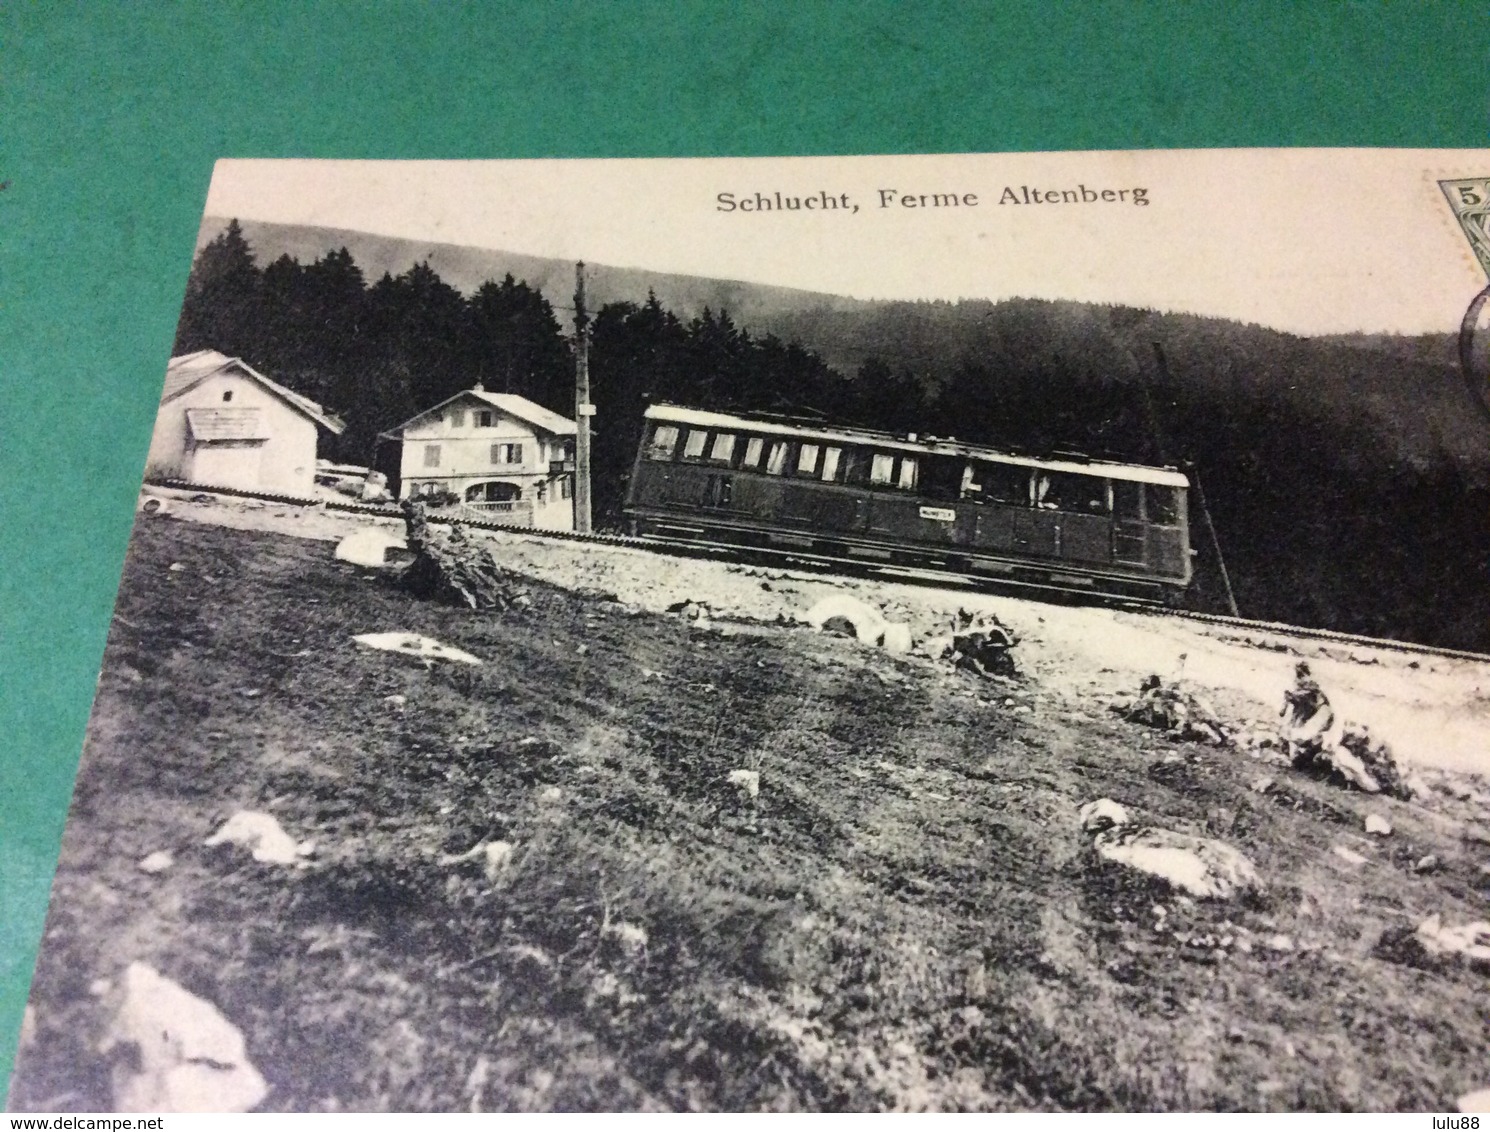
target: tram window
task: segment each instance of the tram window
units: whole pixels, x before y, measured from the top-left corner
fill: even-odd
[[[1145,488],[1147,520],[1151,523],[1168,526],[1179,525],[1179,499],[1178,492],[1175,488],[1162,485],[1148,484]]]
[[[901,457],[898,478],[898,487],[904,490],[912,491],[916,489],[918,477],[918,460],[913,457]]]
[[[820,446],[815,444],[803,444],[800,448],[796,467],[797,475],[811,477],[815,472]]]
[[[958,499],[965,466],[961,461],[943,456],[932,456],[926,462],[921,492],[927,497],[941,501],[954,501]]]
[[[889,454],[875,453],[872,458],[869,481],[871,485],[887,485],[893,483],[895,457]]]
[[[710,460],[715,462],[728,463],[732,460],[736,443],[736,435],[731,433],[716,433],[710,451]]]
[[[744,468],[756,468],[760,466],[764,444],[763,438],[757,437],[748,437],[746,443],[745,451],[740,466]]]
[[[690,429],[685,436],[682,460],[697,460],[701,458],[704,451],[708,434],[705,429]]]
[[[971,466],[972,480],[965,489],[966,493],[980,501],[1026,506],[1030,503],[1030,471],[1027,467],[1011,464],[978,462]]]
[[[784,441],[774,441],[771,446],[767,459],[766,470],[767,474],[779,476],[783,474],[787,463],[788,443]]]
[[[1116,518],[1124,520],[1141,520],[1141,485],[1131,481],[1113,480],[1112,485],[1113,510]]]
[[[840,482],[861,486],[867,483],[871,462],[868,454],[865,450],[852,448],[845,450],[841,464]]]
[[[679,430],[676,426],[668,425],[659,425],[655,429],[645,455],[650,460],[666,461],[672,459],[679,437]]]
[[[828,482],[840,482],[842,478],[840,474],[842,449],[835,447],[827,447],[825,451],[821,474],[821,480]]]
[[[1036,499],[1038,508],[1046,509],[1103,514],[1107,512],[1105,481],[1097,477],[1060,472],[1039,472],[1036,478]]]

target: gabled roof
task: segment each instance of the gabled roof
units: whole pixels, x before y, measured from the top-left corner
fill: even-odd
[[[574,422],[519,395],[487,392],[479,387],[464,390],[421,412],[383,435],[396,436],[406,428],[462,398],[472,398],[492,406],[507,415],[521,420],[553,435],[566,436],[576,435],[577,429]]]
[[[172,358],[168,364],[161,400],[162,404],[183,394],[210,376],[230,369],[255,382],[321,426],[338,435],[344,430],[345,424],[317,403],[275,382],[252,368],[239,358],[229,357],[215,350],[204,350]]]

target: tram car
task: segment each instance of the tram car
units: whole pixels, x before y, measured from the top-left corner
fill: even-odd
[[[1192,561],[1187,512],[1188,479],[1177,470],[1072,457],[1036,458],[950,440],[740,416],[657,403],[648,409],[624,509],[633,536],[753,548],[801,557],[951,573],[1015,585],[1173,603],[1192,580]]]

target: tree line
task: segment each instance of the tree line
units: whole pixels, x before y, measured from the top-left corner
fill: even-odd
[[[1036,453],[1070,450],[1137,462],[1179,464],[1201,481],[1244,615],[1471,648],[1490,646],[1490,492],[1485,465],[1468,466],[1429,429],[1427,447],[1404,449],[1394,391],[1422,378],[1418,362],[1219,320],[1112,307],[1037,301],[885,304],[867,316],[804,315],[785,335],[749,333],[721,310],[681,318],[649,294],[643,301],[608,303],[593,315],[590,359],[594,402],[593,495],[597,525],[617,525],[646,405],[659,400],[721,410],[769,412],[893,431],[932,434]],[[211,348],[238,357],[341,415],[348,425],[333,453],[346,461],[371,463],[377,436],[477,381],[492,391],[517,393],[565,416],[573,416],[574,358],[567,323],[540,291],[509,275],[463,295],[423,262],[369,283],[345,247],[304,265],[285,255],[261,268],[236,221],[199,251],[190,278],[174,352]],[[1197,521],[1198,602],[1220,604],[1218,561]],[[799,339],[824,343],[836,365]]]

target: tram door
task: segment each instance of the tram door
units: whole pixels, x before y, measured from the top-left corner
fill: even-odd
[[[1113,480],[1112,484],[1113,494],[1113,560],[1118,563],[1139,566],[1146,565],[1146,537],[1147,529],[1142,512],[1142,485],[1134,482]]]

